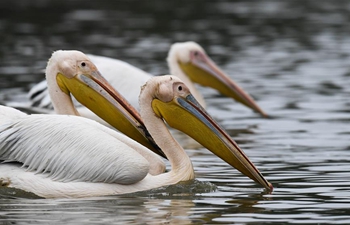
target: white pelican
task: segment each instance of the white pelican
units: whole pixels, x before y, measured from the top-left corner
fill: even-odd
[[[46,78],[48,86],[48,90],[52,100],[56,113],[66,115],[73,115],[80,116],[72,102],[71,93],[80,102],[114,127],[128,136],[162,156],[165,155],[154,142],[144,125],[138,112],[131,106],[127,102],[119,93],[115,91],[101,75],[95,66],[86,55],[78,51],[57,51],[52,54],[46,69]],[[140,152],[151,164],[151,174],[157,174],[164,172],[165,166],[163,161],[153,153],[145,150]],[[93,133],[92,129],[90,132]]]
[[[185,42],[183,43],[176,43],[172,45],[167,58],[170,73],[177,76],[184,81],[200,104],[205,108],[205,102],[202,96],[194,86],[193,82],[216,89],[225,95],[234,99],[266,117],[267,115],[246,92],[233,81],[221,70],[215,64],[207,55],[203,48],[194,42]],[[109,83],[117,90],[137,109],[139,109],[138,101],[139,89],[152,75],[141,70],[125,62],[119,60],[101,56],[91,55],[87,55],[91,60],[99,69]],[[49,96],[46,89],[46,82],[42,81],[31,89],[29,93],[29,97],[31,101],[31,106],[41,108],[50,108],[51,105]],[[82,115],[92,119],[97,120],[96,116],[86,111],[86,108],[78,107],[78,110]]]
[[[111,135],[112,130],[105,133],[108,128],[96,122],[80,117],[64,116],[65,122],[60,115],[34,115],[28,116],[18,112],[3,113],[0,128],[0,158],[9,161],[18,161],[23,163],[23,167],[17,164],[6,163],[0,164],[0,177],[1,185],[21,189],[46,198],[83,197],[122,194],[151,189],[184,181],[194,179],[194,173],[191,161],[177,141],[172,137],[164,122],[165,121],[171,126],[184,132],[191,136],[207,148],[246,175],[272,192],[273,187],[263,176],[238,146],[205,111],[194,98],[184,83],[178,78],[174,76],[153,77],[142,88],[140,99],[141,116],[150,133],[169,159],[171,166],[171,171],[154,176],[148,173],[148,162],[134,150],[143,146],[134,143],[133,148],[123,142],[130,139],[118,140]],[[47,135],[35,135],[44,133]],[[94,133],[90,133],[93,128]]]

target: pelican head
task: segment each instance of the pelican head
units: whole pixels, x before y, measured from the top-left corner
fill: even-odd
[[[187,134],[232,166],[248,177],[259,183],[267,189],[272,191],[273,187],[263,176],[235,142],[230,137],[214,120],[196,100],[190,92],[188,87],[176,76],[165,76],[161,77],[153,77],[148,83],[154,86],[148,89],[155,89],[154,95],[151,99],[151,104],[154,114],[158,117],[166,121],[170,126]],[[157,79],[157,82],[152,82],[150,81]],[[145,86],[141,92],[145,92]]]
[[[53,53],[48,63],[46,70],[46,78],[48,83],[49,91],[56,113],[63,114],[79,115],[72,102],[70,95],[71,94],[81,103],[118,130],[156,152],[157,153],[164,156],[149,134],[142,121],[138,113],[102,76],[96,67],[84,53],[77,51],[64,51],[60,50]]]
[[[172,45],[167,59],[170,67],[177,67],[193,82],[216,89],[217,90],[224,95],[228,96],[245,105],[265,117],[267,117],[267,115],[257,104],[248,93],[247,93],[225,74],[209,57],[201,46],[194,42],[186,42],[182,43],[176,43]],[[176,74],[176,68],[171,69],[171,73]],[[181,76],[180,78],[185,81]]]

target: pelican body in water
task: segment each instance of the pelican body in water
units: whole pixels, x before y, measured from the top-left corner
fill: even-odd
[[[171,135],[165,123],[188,134],[204,146],[244,174],[260,184],[271,192],[273,188],[233,140],[229,136],[208,114],[193,97],[188,88],[180,79],[174,76],[159,76],[151,79],[142,87],[140,98],[140,114],[149,132],[170,161],[171,168],[169,172],[153,175],[149,173],[149,162],[139,154],[145,147],[120,134],[119,138],[115,138],[116,132],[94,121],[82,117],[53,115],[27,115],[10,108],[2,107],[0,111],[0,159],[5,160],[0,166],[0,180],[3,186],[7,186],[24,190],[46,198],[84,197],[121,194],[151,189],[184,181],[194,179],[194,173],[192,163],[181,146]],[[23,166],[7,162],[22,162]]]
[[[201,46],[194,42],[184,42],[182,43],[176,43],[172,45],[168,54],[167,60],[170,73],[180,78],[189,88],[191,92],[201,105],[205,108],[206,104],[201,94],[195,87],[194,83],[213,88],[217,90],[224,95],[228,96],[245,105],[265,117],[268,116],[257,104],[248,93],[247,93],[217,66],[208,56]],[[101,56],[91,55],[87,55],[91,60],[99,69],[110,84],[117,90],[137,109],[139,109],[138,99],[139,89],[145,82],[153,76],[125,62],[119,60]],[[32,107],[41,108],[51,108],[51,102],[49,94],[48,96],[46,81],[42,81],[36,85],[30,90],[29,95]],[[84,116],[96,120],[100,120],[89,111],[82,107],[78,107],[78,111]]]

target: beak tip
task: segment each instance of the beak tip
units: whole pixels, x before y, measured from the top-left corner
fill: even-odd
[[[265,118],[269,118],[270,117],[266,112],[259,108],[255,110],[257,111],[256,112],[260,114],[261,116]]]
[[[271,193],[272,192],[274,188],[272,184],[268,182],[268,189]]]

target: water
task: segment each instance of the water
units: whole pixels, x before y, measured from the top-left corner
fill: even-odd
[[[350,26],[350,1],[142,1],[54,1],[48,2],[39,0],[29,1],[12,0],[0,2],[0,102],[13,101],[25,101],[26,93],[33,84],[43,79],[42,71],[52,51],[59,49],[77,49],[85,52],[119,58],[154,74],[168,74],[165,58],[172,42],[192,40],[201,44],[216,63],[258,100],[259,105],[271,115],[271,119],[264,119],[211,89],[201,88],[208,102],[208,110],[227,130],[275,188],[272,194],[265,193],[260,187],[238,173],[206,150],[186,147],[196,170],[196,181],[137,194],[86,199],[56,200],[21,198],[1,195],[0,206],[0,221],[5,224],[21,224],[25,223],[42,224],[190,224],[262,224],[266,223],[317,224],[350,224],[350,146],[349,142],[350,128]]]

